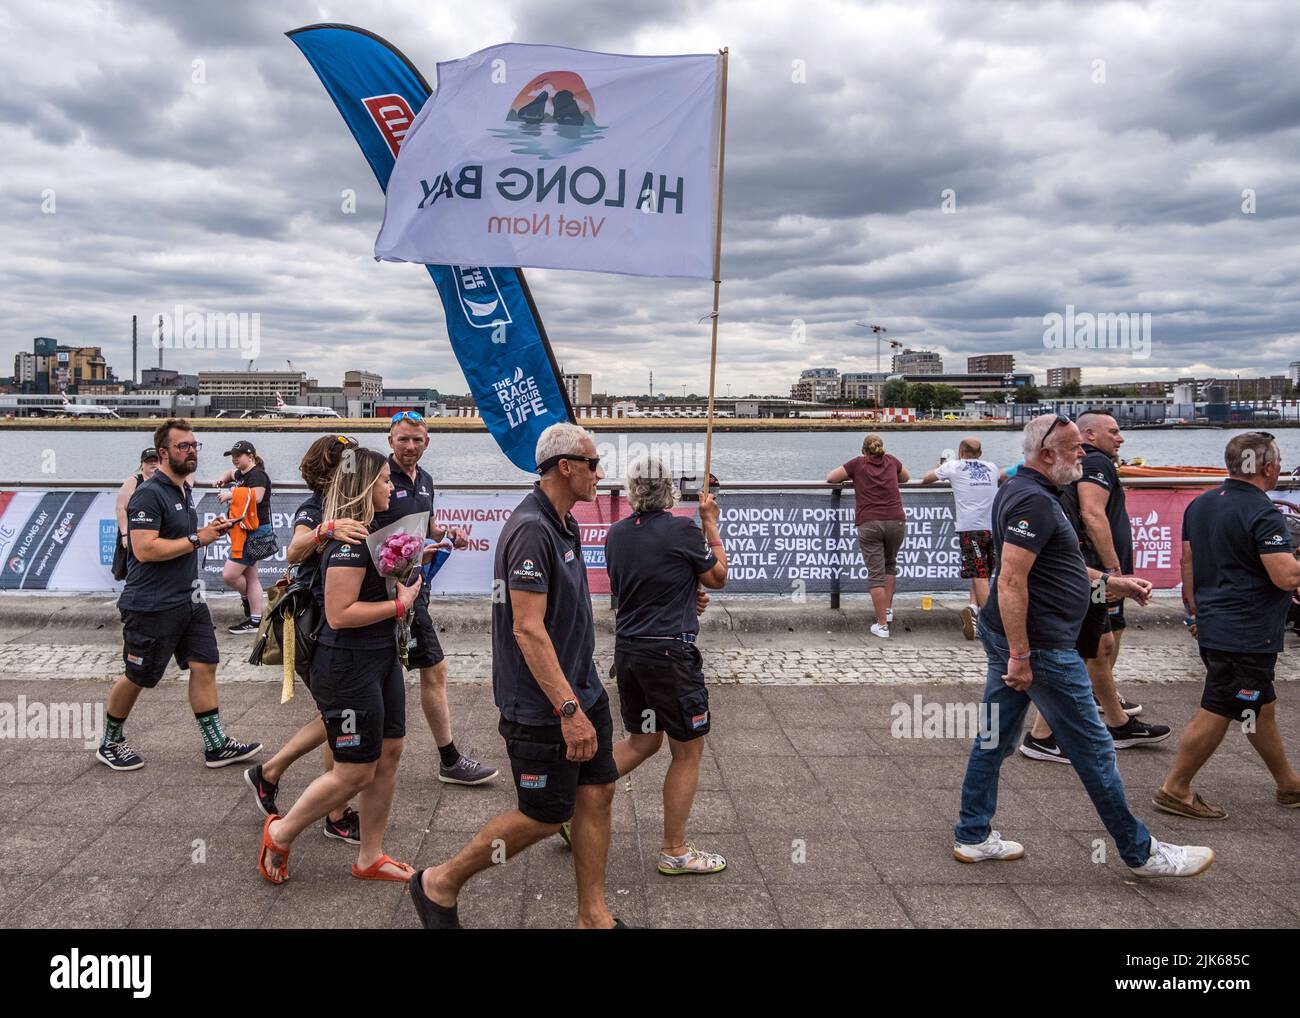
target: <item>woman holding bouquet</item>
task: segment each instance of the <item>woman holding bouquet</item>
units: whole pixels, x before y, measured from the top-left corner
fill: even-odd
[[[365,541],[368,534],[367,525],[356,519],[326,519],[324,514],[328,484],[338,467],[359,448],[358,440],[342,435],[326,435],[315,440],[300,462],[300,475],[311,491],[311,496],[297,508],[293,520],[293,537],[286,550],[287,561],[297,568],[296,579],[309,585],[319,610],[323,616],[324,592],[319,570],[320,557],[331,539],[354,545]],[[323,721],[318,716],[301,728],[271,759],[248,768],[244,773],[245,781],[253,791],[256,803],[265,817],[279,812],[276,799],[280,781],[291,764],[318,747],[324,747],[324,770],[329,771],[334,764]],[[326,837],[360,845],[360,823],[357,811],[346,805],[327,814],[322,830]]]
[[[310,688],[323,719],[336,766],[315,779],[285,816],[271,815],[264,825],[258,863],[262,877],[273,884],[288,878],[287,862],[294,839],[305,829],[358,794],[360,813],[364,818],[359,855],[351,874],[358,879],[408,881],[413,869],[392,859],[381,850],[405,734],[405,686],[397,645],[397,622],[411,609],[421,582],[419,575],[408,585],[397,583],[395,598],[388,596],[387,585],[365,542],[354,545],[331,539],[321,556],[325,617],[312,663]],[[356,449],[349,470],[336,469],[326,493],[325,517],[334,520],[353,519],[370,526],[375,514],[387,508],[392,489],[386,457],[369,449]]]

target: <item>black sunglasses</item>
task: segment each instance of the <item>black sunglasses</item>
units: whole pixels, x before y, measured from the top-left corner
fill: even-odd
[[[578,461],[586,463],[590,470],[594,472],[598,469],[600,462],[600,457],[588,457],[577,455],[565,455],[559,458],[574,461]]]
[[[1070,419],[1066,416],[1058,414],[1053,422],[1046,431],[1040,444],[1040,450],[1045,448],[1047,440],[1051,434],[1059,425],[1070,423]]]

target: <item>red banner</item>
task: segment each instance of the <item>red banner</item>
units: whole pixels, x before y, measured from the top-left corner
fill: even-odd
[[[1176,489],[1129,488],[1126,492],[1126,500],[1133,536],[1135,574],[1150,581],[1158,590],[1177,587],[1181,581],[1180,570],[1182,516],[1188,504],[1206,489],[1200,488]]]

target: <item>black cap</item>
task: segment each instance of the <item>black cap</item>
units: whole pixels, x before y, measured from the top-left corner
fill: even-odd
[[[239,440],[230,449],[223,454],[225,456],[233,456],[239,454],[243,454],[256,455],[256,451],[253,445],[249,442],[245,440]]]
[[[159,458],[158,452],[156,448],[150,447],[142,450],[140,456],[140,462],[145,462],[149,460],[158,460]]]

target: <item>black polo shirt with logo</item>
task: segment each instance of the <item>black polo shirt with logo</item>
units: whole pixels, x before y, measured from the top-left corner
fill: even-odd
[[[297,508],[293,518],[291,533],[301,526],[309,527],[314,530],[320,526],[324,518],[323,494],[313,491],[310,497]],[[323,597],[323,590],[319,589],[320,556],[313,547],[304,560],[298,564],[296,574],[297,578],[311,587],[319,603]]]
[[[169,560],[144,562],[130,556],[125,586],[118,600],[119,609],[135,612],[158,612],[190,603],[198,574],[199,550],[191,550]],[[136,488],[129,501],[127,511],[128,531],[156,531],[161,539],[186,538],[198,530],[197,513],[193,503],[191,486],[187,483],[179,487],[160,469]]]
[[[612,594],[618,602],[615,630],[617,638],[660,637],[699,633],[696,597],[698,575],[711,569],[718,561],[707,546],[703,533],[691,518],[662,511],[637,513],[612,525],[606,538],[606,561]]]
[[[1208,649],[1249,653],[1281,652],[1291,593],[1274,586],[1261,559],[1262,554],[1291,553],[1291,544],[1283,515],[1263,491],[1245,481],[1229,478],[1219,487],[1202,494],[1189,504],[1183,516],[1182,540],[1191,542],[1198,645]]]
[[[1059,500],[1059,490],[1046,476],[1027,466],[1023,466],[1000,488],[993,502],[992,519],[997,568],[991,582],[989,600],[980,614],[981,623],[999,635],[1005,635],[998,600],[997,582],[1004,564],[1003,543],[1027,549],[1037,555],[1028,574],[1026,628],[1030,646],[1033,650],[1074,648],[1090,602],[1091,585],[1077,535]]]
[[[499,536],[494,562],[494,591],[502,591],[501,596],[494,596],[492,609],[493,683],[495,701],[504,720],[531,725],[558,724],[551,701],[536,682],[513,635],[513,610],[507,590],[525,590],[547,594],[544,625],[553,645],[561,669],[584,711],[590,709],[604,693],[594,663],[594,621],[578,523],[570,513],[562,521],[545,493],[535,484],[534,489],[514,510]]]
[[[1093,484],[1108,492],[1105,512],[1121,573],[1132,574],[1134,560],[1131,522],[1127,510],[1125,494],[1113,458],[1094,446],[1084,443],[1086,455],[1082,463],[1083,473],[1076,485]],[[1090,541],[1086,541],[1085,546],[1090,555],[1089,564],[1096,568],[1102,568],[1102,563]]]
[[[388,595],[387,582],[375,566],[367,544],[363,542],[353,545],[332,539],[322,553],[319,572],[322,592],[330,569],[347,568],[365,568],[358,596],[358,601],[370,603],[386,602],[391,606],[393,599]],[[396,619],[395,615],[367,625],[336,630],[330,627],[327,619],[323,620],[318,638],[320,643],[336,648],[379,650],[396,647]]]

